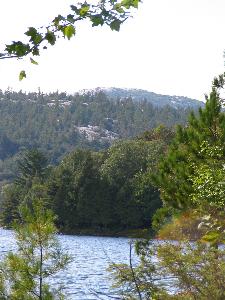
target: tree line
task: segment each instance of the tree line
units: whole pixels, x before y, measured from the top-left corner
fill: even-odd
[[[34,149],[25,153],[18,163],[18,174],[13,183],[3,186],[1,206],[1,221],[3,225],[10,226],[19,216],[18,208],[33,191],[39,189],[42,196],[46,200],[46,204],[57,216],[56,226],[63,232],[72,232],[82,228],[86,228],[98,233],[150,227],[152,217],[157,208],[161,207],[161,202],[158,190],[152,185],[151,176],[156,172],[158,159],[164,154],[173,136],[173,131],[162,126],[145,133],[137,138],[131,140],[119,141],[106,150],[97,152],[78,149],[65,156],[57,166],[50,166],[44,154]]]

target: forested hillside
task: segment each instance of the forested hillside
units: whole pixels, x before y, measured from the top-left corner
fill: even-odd
[[[146,90],[138,89],[126,89],[111,87],[113,88],[98,88],[88,91],[93,93],[101,91],[105,93],[106,95],[112,99],[118,99],[131,98],[136,102],[142,101],[144,100],[150,103],[154,106],[162,107],[168,105],[174,108],[180,109],[185,108],[191,108],[196,109],[204,106],[204,102],[182,96],[174,96],[158,94]]]
[[[133,137],[151,128],[154,128],[160,124],[170,127],[176,124],[185,124],[189,112],[191,108],[177,108],[166,105],[162,107],[155,106],[147,100],[137,101],[131,98],[111,98],[101,91],[89,92],[82,94],[69,95],[57,92],[48,94],[44,94],[40,91],[36,93],[31,93],[15,92],[9,89],[4,92],[0,90],[0,181],[9,180],[15,175],[15,162],[18,158],[18,154],[27,149],[37,148],[43,151],[49,158],[51,163],[55,163],[60,161],[64,155],[77,148],[98,150],[108,148],[116,139]]]

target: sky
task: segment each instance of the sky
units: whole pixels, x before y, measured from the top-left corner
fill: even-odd
[[[39,66],[32,65],[27,59],[20,60],[12,59],[0,60],[0,89],[4,90],[9,87],[16,90],[35,91],[39,88],[44,92],[57,91],[65,91],[72,94],[82,89],[87,89],[99,87],[112,87],[144,89],[162,94],[186,96],[200,100],[204,100],[204,94],[209,92],[213,77],[225,71],[223,53],[225,46],[225,0],[144,0],[138,10],[133,15],[121,28],[120,32],[113,32],[107,27],[92,28],[88,22],[84,22],[77,25],[76,36],[70,41],[62,39],[54,46],[43,52],[38,59]],[[55,16],[69,12],[69,5],[74,4],[75,0],[41,0],[37,1],[23,0],[13,0],[9,1],[2,1],[0,13],[0,50],[4,49],[4,45],[14,40],[24,40],[23,33],[31,26],[38,26],[47,25]],[[19,71],[26,69],[27,77],[21,83],[18,79]]]

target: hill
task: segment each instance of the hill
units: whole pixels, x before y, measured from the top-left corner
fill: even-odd
[[[61,160],[63,156],[76,148],[83,148],[99,150],[109,147],[116,139],[129,138],[139,135],[144,131],[162,124],[168,127],[172,127],[176,124],[185,124],[191,109],[197,109],[197,104],[202,105],[201,101],[196,103],[192,100],[188,100],[194,106],[184,105],[177,106],[171,105],[156,105],[146,98],[143,91],[139,94],[138,90],[130,90],[133,92],[125,94],[125,90],[113,88],[107,91],[98,90],[68,95],[64,93],[57,92],[44,94],[40,91],[31,93],[16,92],[9,89],[4,92],[0,90],[0,181],[9,180],[16,174],[15,163],[19,154],[26,149],[37,148],[47,154],[53,164]]]
[[[155,106],[162,107],[168,105],[175,108],[179,109],[180,108],[188,108],[197,109],[198,107],[202,107],[204,106],[204,102],[186,97],[180,96],[173,96],[157,94],[146,90],[138,89],[124,89],[112,87],[113,88],[98,88],[91,90],[83,90],[83,93],[91,92],[94,93],[102,91],[103,92],[110,98],[113,99],[124,99],[131,98],[134,102],[146,101],[150,103]]]

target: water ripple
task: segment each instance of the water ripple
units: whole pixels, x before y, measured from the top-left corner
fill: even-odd
[[[50,283],[56,286],[63,286],[63,289],[67,296],[66,299],[75,300],[87,300],[108,299],[107,295],[119,299],[118,295],[114,295],[110,288],[111,284],[107,270],[110,263],[129,263],[129,239],[125,238],[98,237],[84,236],[78,236],[58,235],[63,249],[69,253],[74,258],[71,264],[64,270],[60,272],[50,279]],[[9,230],[0,229],[0,253],[3,255],[9,251],[15,251],[16,247],[13,232]]]

